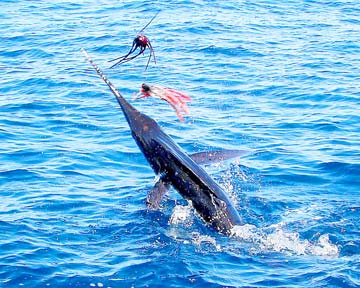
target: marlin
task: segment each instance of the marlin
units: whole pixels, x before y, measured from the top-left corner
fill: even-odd
[[[226,235],[232,235],[231,230],[234,226],[242,223],[240,216],[229,198],[223,190],[209,175],[199,164],[205,164],[210,162],[229,159],[244,154],[244,151],[238,150],[222,150],[207,152],[202,152],[191,155],[187,155],[159,126],[156,121],[134,108],[119,92],[94,62],[85,50],[81,48],[81,51],[96,71],[98,75],[102,78],[116,98],[127,121],[134,139],[150,165],[156,174],[160,176],[159,179],[147,197],[147,203],[150,208],[157,208],[161,198],[172,185],[183,196],[183,198],[191,202],[196,214],[208,224],[219,232]]]

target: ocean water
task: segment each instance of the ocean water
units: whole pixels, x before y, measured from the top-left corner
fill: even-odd
[[[227,1],[58,1],[0,1],[0,287],[360,287],[360,6],[357,0]],[[245,156],[204,167],[232,198],[243,220],[243,225],[235,227],[233,237],[223,236],[205,225],[194,213],[191,207],[173,190],[164,198],[161,209],[153,211],[146,209],[145,200],[154,183],[154,175],[132,138],[126,122],[113,96],[81,54],[80,48],[85,48],[117,88],[138,109],[156,119],[163,129],[188,153],[221,149],[239,149],[249,151]],[[131,100],[143,82],[172,87],[191,96],[190,114],[185,123],[180,123],[171,107],[155,99]],[[159,11],[159,15],[145,31],[155,50],[157,64],[151,62],[146,72],[147,54],[113,69],[108,61],[126,53],[138,31]]]

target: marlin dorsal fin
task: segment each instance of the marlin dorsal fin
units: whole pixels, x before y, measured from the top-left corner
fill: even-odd
[[[192,154],[190,156],[192,160],[199,164],[206,164],[222,162],[223,161],[238,157],[248,154],[248,151],[242,150],[211,150],[213,151],[200,152]]]

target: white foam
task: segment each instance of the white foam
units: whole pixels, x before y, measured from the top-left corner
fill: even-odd
[[[295,232],[288,232],[282,229],[282,225],[278,225],[276,230],[268,233],[266,228],[264,229],[258,228],[253,225],[246,224],[235,226],[232,230],[232,236],[242,241],[245,241],[254,244],[261,252],[267,251],[272,252],[270,251],[300,255],[332,256],[337,256],[339,252],[338,247],[330,242],[328,234],[321,235],[317,242],[311,242],[306,239],[301,241],[299,233]]]
[[[187,206],[183,206],[179,205],[175,206],[172,214],[169,220],[169,224],[176,224],[185,223],[190,219],[192,206],[190,202]]]
[[[209,244],[214,247],[215,247],[218,252],[220,249],[220,245],[218,244],[217,243],[215,238],[208,235],[201,235],[200,233],[196,232],[194,232],[193,235],[192,243],[193,243],[198,246],[200,246],[204,244]]]
[[[337,255],[339,254],[339,250],[337,246],[336,245],[331,243],[329,239],[329,235],[327,234],[325,234],[320,236],[318,241],[315,246],[310,247],[311,252],[313,255],[324,256],[330,256]]]
[[[266,227],[259,228],[254,225],[248,224],[235,226],[232,230],[231,235],[240,241],[245,242],[250,244],[251,252],[258,251],[255,253],[276,252],[299,255],[330,256],[337,256],[339,253],[339,248],[330,241],[328,233],[319,236],[318,240],[312,241],[305,239],[301,239],[300,234],[296,232],[286,231],[287,222],[283,221]],[[169,220],[169,224],[176,225],[182,225],[191,226],[193,222],[192,204],[190,200],[187,206],[183,206],[179,205],[175,206],[172,214]],[[179,231],[174,231],[172,236],[177,239],[183,239],[184,243],[192,243],[198,246],[209,244],[219,250],[221,247],[217,244],[215,239],[207,235],[202,235],[197,232],[192,233],[192,239],[178,235]]]
[[[236,225],[232,230],[232,236],[233,236],[247,242],[256,242],[256,239],[260,238],[259,234],[258,236],[258,231],[256,226],[250,224],[247,224],[243,225]]]
[[[294,253],[300,255],[306,255],[307,248],[310,244],[308,240],[300,240],[298,233],[294,232],[291,233],[283,231],[281,228],[273,233],[266,235],[262,242],[265,248],[277,252],[287,252]]]

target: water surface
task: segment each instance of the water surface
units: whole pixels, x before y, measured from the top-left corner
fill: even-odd
[[[360,286],[360,225],[360,115],[360,36],[359,5],[357,1],[186,1],[2,1],[0,12],[0,137],[0,286],[5,287],[355,287]],[[192,96],[191,115],[184,124],[180,123],[171,107],[164,102],[149,99],[132,102],[138,109],[155,118],[167,133],[189,153],[215,149],[238,149],[250,151],[247,156],[206,167],[207,171],[221,184],[234,201],[245,224],[234,229],[235,237],[229,238],[218,234],[199,220],[187,203],[172,189],[158,212],[146,210],[145,200],[154,183],[154,175],[131,137],[127,124],[113,96],[81,55],[80,47],[84,47],[129,101],[143,82],[172,87]],[[127,52],[136,34],[158,10],[162,11],[145,31],[155,49],[157,60],[144,72],[148,54],[110,71],[108,61]]]

